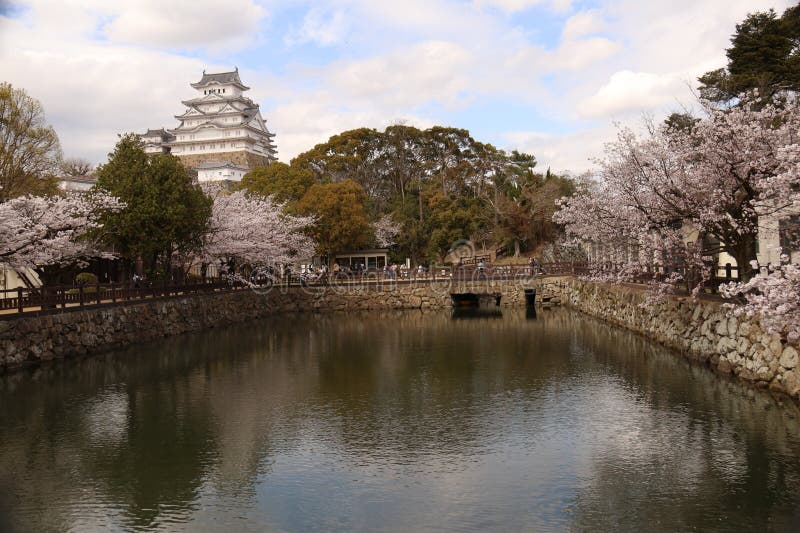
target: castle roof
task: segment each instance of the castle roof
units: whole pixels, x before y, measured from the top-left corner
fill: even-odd
[[[249,87],[245,86],[240,79],[237,67],[234,71],[218,73],[207,73],[203,70],[203,76],[199,82],[190,84],[192,87],[198,89],[214,84],[231,84],[238,85],[243,90],[249,90]]]

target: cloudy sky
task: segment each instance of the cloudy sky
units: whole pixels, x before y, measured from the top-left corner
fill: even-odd
[[[724,51],[735,26],[749,12],[774,8],[780,13],[792,2],[752,0],[318,0],[0,0],[0,79],[23,88],[43,103],[49,120],[57,130],[66,156],[84,157],[96,163],[104,161],[119,132],[178,125],[173,116],[184,111],[180,101],[194,94],[188,83],[199,80],[202,71],[230,70],[236,66],[276,137],[280,159],[284,161],[343,130],[364,126],[381,128],[398,121],[423,128],[436,124],[468,129],[480,141],[533,153],[542,167],[579,172],[588,168],[614,133],[614,123],[635,124],[644,112],[658,118],[693,103],[692,88],[699,73],[725,65]]]

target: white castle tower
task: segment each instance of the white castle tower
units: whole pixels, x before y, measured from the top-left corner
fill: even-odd
[[[274,135],[268,129],[257,104],[242,94],[250,88],[242,83],[237,69],[231,72],[208,74],[204,71],[200,82],[190,84],[197,92],[194,98],[182,102],[186,107],[185,113],[174,117],[181,122],[177,128],[170,130],[149,130],[143,137],[146,152],[153,153],[167,151],[179,157],[186,166],[198,171],[198,181],[240,180],[245,173],[256,166],[267,166],[276,159],[276,149],[273,141]]]

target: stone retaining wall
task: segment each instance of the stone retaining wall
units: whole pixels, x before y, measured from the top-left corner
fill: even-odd
[[[732,317],[722,303],[714,301],[693,300],[689,298],[665,298],[658,303],[646,302],[647,293],[644,289],[607,285],[564,278],[552,285],[566,305],[598,318],[640,333],[689,357],[705,362],[721,373],[732,374],[759,387],[780,391],[798,399],[800,395],[800,369],[797,364],[800,347],[788,343],[778,335],[766,332],[756,319]]]
[[[516,281],[493,281],[469,283],[370,284],[299,288],[275,288],[268,292],[244,290],[129,303],[110,307],[97,307],[74,311],[42,315],[5,316],[0,322],[0,370],[45,360],[89,353],[117,346],[254,319],[281,312],[338,311],[381,309],[441,309],[451,307],[450,292],[497,292],[502,294],[502,306],[524,305],[524,280]]]
[[[531,286],[529,280],[501,280],[463,283],[374,284],[300,288],[277,288],[265,293],[246,290],[140,302],[39,316],[7,317],[0,321],[0,369],[16,367],[28,363],[94,352],[122,345],[264,317],[274,313],[295,312],[405,309],[443,309],[451,307],[450,292],[501,293],[503,307],[524,305],[524,289]],[[798,365],[798,346],[790,345],[778,335],[767,333],[756,320],[731,318],[721,303],[670,297],[656,304],[646,303],[647,292],[641,289],[590,283],[568,278],[547,278],[536,282],[539,293],[558,295],[565,305],[636,332],[711,366],[722,373],[733,374],[754,385],[784,392],[795,398],[800,397],[800,369]]]
[[[257,166],[267,167],[271,162],[267,157],[242,150],[237,151],[221,152],[202,154],[175,154],[181,159],[182,163],[188,167],[194,168],[202,163],[212,161],[216,162],[229,161],[247,168],[251,169]]]

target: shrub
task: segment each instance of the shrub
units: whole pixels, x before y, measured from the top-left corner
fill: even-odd
[[[83,286],[92,285],[96,285],[98,281],[98,277],[94,274],[89,272],[82,272],[77,275],[74,282],[78,285],[85,285]]]

